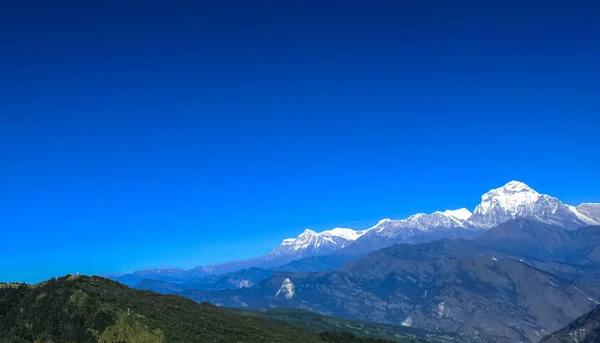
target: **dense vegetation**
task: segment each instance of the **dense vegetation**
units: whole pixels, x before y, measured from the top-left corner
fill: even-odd
[[[84,343],[153,343],[176,342],[289,342],[341,343],[354,342],[390,342],[385,340],[360,338],[349,333],[321,332],[300,328],[281,321],[241,314],[204,303],[199,304],[181,297],[131,289],[116,282],[101,277],[67,276],[36,285],[2,284],[0,288],[0,343],[7,343],[59,343],[63,342]]]
[[[239,313],[249,315],[258,316],[262,318],[286,322],[295,326],[321,332],[345,332],[364,337],[365,336],[405,342],[418,343],[423,342],[442,343],[451,342],[455,343],[464,342],[473,342],[467,338],[449,333],[434,333],[427,331],[414,328],[343,319],[327,316],[304,310],[287,308],[278,308],[265,311],[256,311],[238,310]]]

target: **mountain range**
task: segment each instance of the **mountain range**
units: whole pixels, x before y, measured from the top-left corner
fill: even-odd
[[[527,218],[569,229],[575,229],[589,225],[600,225],[600,203],[584,203],[577,206],[566,205],[556,198],[537,192],[523,182],[512,181],[499,188],[493,189],[482,195],[480,203],[472,212],[465,208],[454,210],[438,211],[430,214],[418,213],[401,220],[383,219],[373,226],[363,230],[354,230],[346,228],[339,228],[318,232],[307,229],[297,237],[284,239],[281,244],[270,252],[262,256],[246,260],[235,261],[214,265],[201,266],[188,270],[173,268],[160,268],[137,271],[130,274],[111,276],[113,279],[131,286],[135,285],[144,279],[181,283],[187,280],[212,275],[218,275],[253,268],[298,271],[315,271],[336,268],[351,260],[364,256],[372,251],[401,243],[415,244],[446,238],[461,238],[472,239],[481,235],[489,229],[509,220],[517,218]]]
[[[400,220],[384,219],[366,230],[334,229],[318,233],[307,229],[296,238],[286,239],[270,253],[254,259],[183,271],[183,277],[162,272],[160,280],[152,280],[152,275],[140,275],[135,288],[179,294],[199,302],[206,301],[222,306],[248,309],[297,308],[342,318],[419,328],[431,331],[460,333],[484,342],[535,342],[592,309],[600,302],[600,204],[585,203],[577,206],[566,205],[556,198],[537,192],[522,182],[512,181],[483,195],[480,202],[472,212],[466,209],[440,211],[429,214],[419,213]],[[199,271],[209,274],[201,277],[185,274]]]
[[[409,326],[432,331],[444,331],[465,334],[481,341],[498,342],[535,342],[600,304],[600,227],[588,227],[572,230],[530,219],[514,219],[494,227],[475,240],[452,239],[416,244],[401,244],[375,251],[336,270],[313,273],[279,272],[249,288],[212,291],[187,290],[179,294],[200,302],[207,301],[220,306],[259,309],[294,307],[343,318]]]

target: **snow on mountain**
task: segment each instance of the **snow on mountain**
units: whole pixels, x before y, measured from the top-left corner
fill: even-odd
[[[348,248],[362,252],[367,252],[399,243],[415,244],[443,238],[468,238],[477,236],[479,230],[488,229],[515,218],[527,218],[571,229],[575,229],[587,225],[600,225],[600,204],[583,204],[576,207],[564,205],[561,201],[548,195],[538,193],[523,182],[512,181],[501,187],[490,190],[481,197],[481,202],[472,213],[466,209],[440,211],[429,214],[419,213],[400,220],[382,219]]]
[[[530,218],[543,222],[557,225],[569,228],[576,228],[587,225],[569,207],[565,205],[556,198],[543,194],[537,192],[524,183],[517,181],[512,181],[499,188],[493,189],[483,195],[480,203],[473,212],[473,216],[469,220],[469,224],[477,227],[490,228],[512,219],[519,218]]]
[[[288,255],[296,255],[300,257],[312,256],[322,254],[345,247],[363,235],[366,231],[357,231],[346,228],[336,228],[318,233],[312,230],[307,229],[296,238],[290,238],[282,240],[282,244],[266,255],[266,260]]]
[[[583,203],[578,206],[574,206],[568,205],[568,208],[582,221],[589,225],[600,225],[600,204],[596,203]]]
[[[512,215],[517,215],[531,211],[534,203],[538,201],[541,195],[524,183],[516,181],[511,181],[502,187],[495,189],[493,189],[483,195],[481,203],[475,209],[475,214],[485,214],[490,212],[499,207]]]
[[[183,273],[186,277],[225,273],[252,267],[269,268],[307,257],[323,255],[345,248],[361,253],[365,253],[398,243],[420,243],[442,238],[470,238],[476,236],[481,229],[489,229],[514,218],[527,218],[571,229],[589,225],[600,225],[600,204],[584,203],[578,206],[566,205],[556,198],[537,192],[523,182],[512,181],[501,187],[493,189],[482,195],[480,204],[471,212],[465,208],[454,210],[439,211],[428,214],[418,213],[401,220],[383,219],[369,229],[360,231],[344,228],[336,228],[318,233],[308,228],[297,237],[284,239],[280,245],[267,254],[250,260],[234,261],[210,266],[198,267],[188,271],[173,269],[142,271],[122,276],[123,280],[130,279],[137,282],[142,278],[167,279],[180,277]]]
[[[576,207],[563,204],[559,199],[545,194],[540,194],[523,182],[512,181],[499,188],[493,189],[482,195],[480,203],[472,213],[466,208],[455,210],[438,211],[430,214],[419,213],[402,220],[383,219],[374,226],[367,230],[371,235],[371,231],[388,236],[394,236],[397,230],[414,229],[421,231],[429,231],[439,229],[455,228],[476,229],[480,228],[485,229],[490,228],[512,219],[519,218],[528,218],[569,228],[576,228],[588,225],[600,225],[600,204],[585,203]]]
[[[381,220],[374,226],[367,230],[385,234],[386,232],[390,233],[396,230],[403,229],[415,229],[423,231],[427,231],[442,228],[454,228],[458,227],[462,228],[466,228],[466,222],[471,216],[471,212],[464,208],[456,210],[448,210],[443,212],[439,211],[429,214],[420,213],[412,215],[408,218],[399,220],[385,219]]]
[[[294,285],[289,278],[286,278],[277,292],[276,291],[275,297],[277,297],[281,294],[283,294],[287,299],[291,299],[295,295],[294,286]]]
[[[457,210],[453,210],[439,211],[429,214],[420,213],[412,215],[405,219],[396,220],[390,219],[384,219],[379,222],[368,230],[352,244],[347,248],[349,253],[360,254],[365,254],[371,251],[390,246],[397,243],[412,244],[421,243],[444,238],[468,238],[477,234],[471,228],[467,221],[472,215],[469,210],[462,208]]]
[[[442,213],[448,216],[456,218],[460,220],[465,221],[469,219],[472,215],[472,214],[469,210],[465,208],[460,208],[462,209],[454,210],[447,210],[443,212]]]
[[[349,241],[353,241],[357,239],[361,236],[367,231],[365,230],[357,231],[352,229],[346,228],[334,228],[334,229],[321,232],[321,235],[328,237],[332,237],[333,240],[334,238],[333,237],[341,238],[346,240]]]

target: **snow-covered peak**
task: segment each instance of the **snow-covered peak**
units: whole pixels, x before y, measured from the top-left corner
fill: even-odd
[[[292,245],[294,243],[295,239],[296,238],[287,238],[289,239],[284,239],[281,244],[282,245]]]
[[[331,236],[338,237],[351,241],[353,241],[357,239],[361,236],[366,232],[366,230],[358,231],[352,229],[346,228],[335,228],[333,229],[324,231],[320,233],[320,235],[327,236]]]
[[[299,242],[305,243],[308,240],[320,239],[324,239],[329,241],[334,240],[338,238],[348,241],[353,241],[357,239],[364,234],[367,230],[358,231],[348,228],[333,228],[335,229],[326,230],[319,233],[315,231],[309,229],[305,229],[298,237],[285,239],[283,240],[282,245],[293,245],[297,246]]]
[[[518,215],[529,208],[539,199],[541,195],[523,182],[516,181],[512,181],[501,187],[491,190],[481,196],[481,202],[475,209],[474,214],[484,215],[497,207],[501,208],[510,214],[514,216]]]
[[[491,190],[483,195],[480,203],[475,209],[469,223],[475,226],[489,228],[515,218],[530,218],[543,222],[570,228],[577,228],[585,225],[585,221],[581,219],[579,215],[570,208],[565,205],[558,199],[545,194],[540,194],[524,183],[516,181],[512,181],[499,188]]]
[[[299,237],[302,236],[313,236],[318,235],[318,233],[314,231],[309,229],[305,229],[299,236]]]
[[[440,228],[458,228],[465,227],[465,223],[471,216],[471,212],[464,208],[456,210],[437,211],[430,214],[420,213],[412,215],[405,219],[398,220],[384,219],[380,221],[374,226],[367,230],[376,232],[389,231],[390,234],[399,229],[417,229],[423,231]]]
[[[589,225],[600,225],[600,203],[583,203],[578,206],[567,205],[568,208],[576,215],[578,219]]]
[[[514,180],[509,182],[503,186],[497,189],[501,189],[510,192],[527,192],[538,193],[526,184],[520,181],[514,181]]]
[[[301,234],[294,238],[290,238],[284,239],[280,245],[267,255],[267,259],[283,256],[289,256],[293,255],[299,258],[306,256],[318,255],[327,253],[344,247],[353,242],[364,234],[367,230],[357,231],[347,228],[336,228],[318,233],[309,229],[305,229]]]
[[[469,210],[465,208],[460,208],[462,209],[454,210],[447,210],[443,212],[442,213],[447,216],[453,217],[464,221],[468,220],[472,215],[472,214]]]

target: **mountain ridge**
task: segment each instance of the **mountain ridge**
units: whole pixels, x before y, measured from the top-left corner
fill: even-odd
[[[365,257],[348,263],[339,270],[307,273],[280,272],[250,288],[224,291],[202,292],[191,290],[181,294],[197,301],[209,301],[217,305],[258,309],[278,307],[294,307],[340,317],[394,324],[400,324],[423,329],[456,332],[497,342],[535,342],[598,304],[600,297],[597,286],[600,281],[600,226],[570,230],[529,219],[517,218],[488,231],[483,236],[473,241],[461,240],[438,240],[429,243],[413,244],[399,244],[372,252]]]
[[[318,232],[306,228],[298,237],[283,239],[281,244],[265,255],[249,259],[196,267],[186,271],[172,267],[168,272],[160,269],[147,270],[111,277],[128,285],[133,285],[145,278],[171,282],[180,279],[184,280],[213,274],[217,275],[254,267],[266,269],[277,267],[306,258],[327,255],[344,249],[348,254],[360,257],[371,251],[400,243],[421,243],[444,238],[473,238],[479,236],[482,232],[509,220],[517,218],[530,218],[542,222],[572,229],[588,225],[600,225],[600,203],[583,203],[577,206],[566,205],[556,198],[539,193],[525,183],[518,181],[511,181],[501,187],[489,190],[481,196],[481,201],[472,212],[465,208],[454,210],[437,211],[429,214],[421,213],[414,214],[404,219],[383,219],[374,225],[364,230],[355,230],[347,228],[336,228]]]
[[[578,318],[563,328],[543,338],[539,343],[596,343],[600,341],[600,305],[594,309]]]

